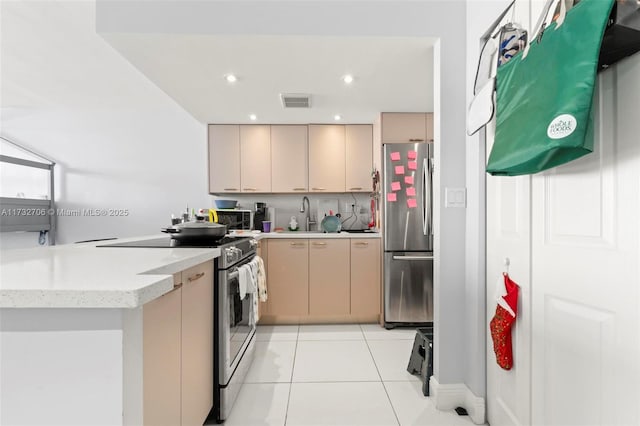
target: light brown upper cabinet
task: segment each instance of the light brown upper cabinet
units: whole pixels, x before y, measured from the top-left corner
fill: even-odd
[[[306,125],[271,125],[271,160],[272,192],[281,193],[285,193],[308,192],[308,146],[307,135],[308,131]]]
[[[434,140],[434,130],[433,117],[433,113],[426,113],[426,134],[427,142],[433,142]]]
[[[258,192],[260,193],[271,192],[271,150],[270,125],[240,125],[240,154],[241,192],[251,193]]]
[[[346,149],[345,153],[346,165],[346,171],[345,180],[347,192],[368,192],[372,191],[372,186],[371,177],[373,158],[373,129],[372,125],[346,125],[345,129]]]
[[[309,137],[309,188],[310,192],[345,192],[345,127],[342,125],[308,125]]]
[[[208,125],[209,177],[209,193],[232,192],[240,192],[241,185],[240,166],[240,130],[239,125]]]
[[[398,143],[421,142],[427,142],[433,139],[433,118],[432,113],[390,113],[386,112],[382,114],[381,125],[382,143]]]
[[[309,314],[325,316],[336,315],[348,315],[350,311],[350,272],[349,247],[350,239],[309,239]]]

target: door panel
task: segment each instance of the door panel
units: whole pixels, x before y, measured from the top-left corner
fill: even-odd
[[[600,74],[595,107],[595,142],[594,153],[533,178],[533,281],[537,287],[533,297],[533,367],[532,384],[533,423],[549,425],[582,424],[627,425],[640,423],[640,371],[638,361],[640,357],[640,273],[638,268],[640,232],[640,190],[640,147],[637,142],[640,126],[637,116],[640,105],[640,58],[636,55]]]
[[[385,322],[426,322],[433,321],[433,252],[384,252],[385,272]],[[421,256],[428,259],[418,260]]]
[[[384,166],[383,172],[384,226],[384,251],[432,251],[432,237],[425,230],[425,203],[429,204],[425,192],[424,173],[428,171],[428,165],[425,161],[429,154],[430,144],[420,143],[411,144],[392,144],[383,146]],[[408,169],[408,151],[417,151],[417,170]],[[409,208],[407,202],[408,198],[416,198],[417,207]],[[392,161],[390,155],[396,152],[400,153],[400,161]],[[395,166],[404,166],[404,174],[396,174]],[[391,186],[394,182],[400,185],[401,190],[393,191]],[[413,188],[416,196],[407,196],[407,188]],[[405,184],[405,177],[412,177],[414,184]],[[395,193],[396,201],[388,201],[388,196]]]
[[[348,315],[350,311],[350,241],[346,239],[310,239],[309,244],[309,314],[314,315]]]

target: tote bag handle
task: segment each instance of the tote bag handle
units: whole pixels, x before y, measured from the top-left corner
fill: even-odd
[[[529,43],[527,43],[523,52],[522,59],[527,57],[532,42],[540,37],[545,28],[549,25],[553,18],[553,16],[549,16],[550,10],[554,10],[558,2],[560,3],[560,11],[559,16],[556,22],[557,24],[556,29],[562,25],[566,16],[566,0],[547,0],[547,1],[539,17]]]

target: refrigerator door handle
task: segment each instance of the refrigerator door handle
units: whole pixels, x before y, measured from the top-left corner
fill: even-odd
[[[435,256],[414,256],[408,255],[410,256],[400,256],[394,255],[392,260],[433,260]]]
[[[425,159],[426,166],[425,176],[426,174],[425,191],[426,194],[428,205],[425,203],[426,231],[425,235],[431,236],[433,234],[433,183],[432,168],[431,157]]]
[[[424,189],[422,193],[422,204],[423,212],[422,210],[423,231],[423,235],[428,235],[427,232],[428,231],[427,226],[428,221],[427,212],[427,202],[429,198],[427,191],[428,186],[427,182],[428,166],[428,162],[426,157],[423,161],[423,165],[422,170],[423,171],[422,178],[422,182]]]

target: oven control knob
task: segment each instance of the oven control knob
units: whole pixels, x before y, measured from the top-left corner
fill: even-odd
[[[250,247],[252,248],[256,248],[258,244],[258,243],[255,239],[251,239],[250,242]]]
[[[228,262],[232,262],[234,260],[235,256],[234,248],[232,247],[225,249],[225,253],[226,259]]]

